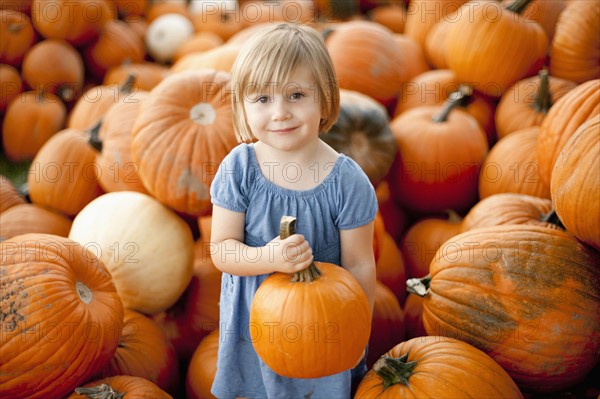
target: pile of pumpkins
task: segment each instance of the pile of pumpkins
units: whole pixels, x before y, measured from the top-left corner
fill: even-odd
[[[358,161],[376,189],[379,205],[373,241],[378,280],[371,326],[358,325],[353,314],[345,316],[360,329],[370,329],[367,374],[355,391],[355,397],[450,397],[598,397],[600,352],[600,2],[579,0],[442,0],[376,1],[290,0],[286,1],[226,0],[3,0],[0,4],[0,112],[2,120],[2,173],[15,166],[22,174],[0,177],[0,397],[5,398],[83,398],[88,397],[209,398],[219,340],[219,302],[221,273],[211,262],[209,185],[221,161],[237,143],[232,126],[229,72],[242,43],[259,28],[282,21],[308,24],[323,33],[342,89],[340,118],[322,140]],[[336,367],[318,356],[323,376]]]

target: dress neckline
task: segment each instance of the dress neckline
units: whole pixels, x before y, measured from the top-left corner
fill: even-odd
[[[324,189],[328,183],[329,185],[338,173],[339,166],[346,157],[346,155],[342,153],[339,154],[332,168],[319,184],[307,190],[296,190],[283,187],[269,180],[263,173],[255,153],[254,143],[249,143],[248,148],[250,159],[252,164],[257,170],[258,177],[271,189],[277,192],[291,196],[301,196],[312,195]]]

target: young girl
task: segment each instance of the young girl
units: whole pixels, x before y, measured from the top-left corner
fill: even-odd
[[[291,379],[276,375],[255,353],[249,328],[249,312],[254,293],[267,276],[274,272],[293,273],[306,268],[313,260],[341,265],[353,275],[366,293],[372,311],[375,282],[375,266],[372,246],[373,222],[377,208],[374,190],[367,177],[354,161],[325,144],[318,133],[327,131],[336,120],[339,112],[339,89],[331,61],[323,40],[315,30],[306,26],[282,24],[253,36],[243,47],[232,70],[234,125],[241,143],[222,161],[211,187],[213,210],[212,237],[213,249],[211,255],[215,266],[223,272],[220,303],[220,337],[216,377],[211,391],[217,398],[350,398],[352,380],[360,379],[366,371],[364,356],[354,369],[317,379]],[[279,238],[279,223],[283,215],[295,216],[297,233],[285,239]],[[262,331],[262,337],[268,337],[268,331]]]

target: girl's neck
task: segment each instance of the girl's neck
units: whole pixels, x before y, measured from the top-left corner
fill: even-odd
[[[310,165],[321,158],[328,152],[326,148],[327,146],[323,141],[318,138],[317,139],[302,147],[301,149],[292,151],[283,151],[266,145],[259,141],[254,144],[255,149],[260,162],[294,162],[301,165]]]

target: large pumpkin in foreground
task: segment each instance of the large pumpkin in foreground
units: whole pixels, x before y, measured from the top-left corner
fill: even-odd
[[[380,398],[403,398],[407,399],[426,398],[522,398],[520,391],[510,377],[496,362],[483,352],[465,342],[441,336],[422,336],[400,343],[380,358],[362,380],[355,395],[355,399]]]
[[[55,235],[39,234],[27,234],[14,237],[0,244],[0,283],[2,294],[0,301],[1,328],[0,341],[0,396],[4,399],[43,399],[64,397],[76,387],[93,377],[110,361],[118,345],[123,324],[123,307],[106,268],[90,251],[75,242]]]
[[[348,370],[357,364],[369,338],[371,326],[371,314],[367,297],[359,284],[347,270],[334,264],[315,262],[310,266],[293,276],[283,273],[275,273],[267,278],[260,286],[256,292],[251,306],[249,327],[253,346],[260,358],[277,374],[292,378],[318,378]],[[282,227],[282,239],[293,233],[293,227]]]
[[[528,225],[508,225],[475,229],[456,236],[440,248],[430,266],[430,277],[417,282],[409,280],[408,284],[411,291],[425,296],[423,303],[423,320],[428,335],[443,335],[463,340],[484,351],[500,364],[523,390],[541,392],[555,392],[579,383],[600,362],[600,257],[598,253],[583,245],[572,236],[560,230]]]

